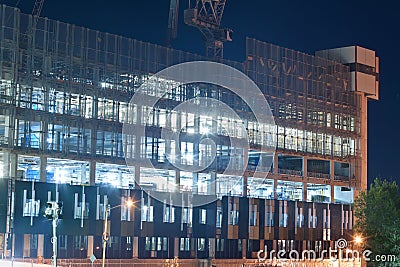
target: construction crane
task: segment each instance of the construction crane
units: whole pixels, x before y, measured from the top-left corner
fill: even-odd
[[[221,28],[221,22],[226,2],[226,0],[195,0],[196,4],[192,7],[189,0],[189,8],[184,11],[184,20],[187,25],[195,27],[202,33],[205,38],[206,44],[206,56],[210,58],[217,59],[223,58],[223,50],[224,42],[232,41],[232,30],[227,28]]]
[[[170,47],[171,45],[172,40],[176,38],[177,36],[178,23],[179,5],[179,0],[171,0],[170,5],[169,16],[168,25],[167,42],[167,46]]]
[[[43,8],[43,5],[45,0],[35,0],[34,6],[32,12],[33,17],[36,18],[36,22],[37,22],[37,18],[40,16],[42,8]]]

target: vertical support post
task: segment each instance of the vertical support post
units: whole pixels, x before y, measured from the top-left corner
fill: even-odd
[[[243,197],[248,197],[248,176],[247,171],[243,176],[243,182],[242,187],[243,193]]]
[[[304,156],[303,159],[303,167],[302,165],[303,178],[307,178],[308,174],[307,175],[308,171],[308,167],[307,163],[308,157]]]
[[[102,267],[106,266],[105,265],[106,249],[106,248],[108,237],[107,228],[108,230],[108,215],[109,211],[108,204],[105,205],[107,205],[106,208],[104,224],[103,241],[102,261]]]
[[[273,158],[273,174],[277,174],[279,173],[278,162],[278,153],[274,153]]]
[[[92,236],[88,236],[88,244],[87,255],[88,259],[92,254],[93,256],[94,249],[94,245],[93,247],[94,241],[94,237]]]
[[[192,176],[192,184],[193,184],[192,188],[193,194],[198,194],[198,173],[193,173]]]
[[[180,179],[181,181],[180,176],[180,170],[176,170],[175,173],[175,190],[173,191],[178,192],[180,192]]]
[[[96,162],[93,160],[92,159],[89,163],[89,184],[92,186],[96,185],[95,184],[96,168]]]
[[[37,257],[40,258],[40,257],[43,258],[44,254],[44,236],[43,234],[39,234],[38,236]]]
[[[53,236],[51,242],[52,240],[53,246],[53,266],[56,267],[57,267],[57,236],[56,231],[58,218],[57,211],[54,210],[54,212],[56,212],[53,218],[52,224],[53,230]]]
[[[216,195],[216,178],[217,174],[215,172],[211,172],[210,174],[211,178],[208,184],[207,185],[207,194],[212,195]]]
[[[303,201],[307,201],[307,182],[303,182]]]
[[[47,174],[46,170],[47,164],[47,157],[43,156],[40,156],[40,182],[46,182],[47,178]]]

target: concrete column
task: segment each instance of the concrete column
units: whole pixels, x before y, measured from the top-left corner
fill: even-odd
[[[135,166],[135,187],[136,189],[140,189],[140,178],[141,180],[140,168],[139,166]]]
[[[89,163],[89,183],[92,187],[93,186],[95,185],[96,169],[96,162],[93,160],[92,159]]]
[[[274,153],[273,160],[273,172],[274,174],[278,174],[278,153]]]
[[[13,178],[17,178],[18,159],[18,155],[13,153],[11,153],[10,156],[10,177]]]
[[[332,160],[330,160],[330,178],[333,182],[334,180],[335,175],[334,172],[334,161]]]
[[[40,132],[40,142],[39,147],[43,150],[47,150],[47,139],[48,127],[48,123],[45,121],[41,121],[40,124],[41,131]],[[46,101],[46,106],[48,106],[47,102]]]
[[[133,237],[133,246],[132,250],[133,248],[132,258],[138,258],[138,250],[139,246],[138,237]]]
[[[84,164],[81,164],[81,171],[80,180],[80,184],[84,184],[86,181],[86,163],[82,163]]]
[[[193,186],[192,188],[193,194],[198,194],[198,173],[192,173],[192,180]]]
[[[178,170],[176,170],[175,175],[175,190],[173,191],[177,192],[180,192],[180,171]]]
[[[23,252],[23,257],[30,257],[30,235],[28,234],[24,234]]]
[[[118,169],[118,178],[119,186],[122,187],[123,185],[122,173],[121,169]]]
[[[303,201],[307,201],[307,182],[303,182]]]
[[[242,239],[242,258],[245,259],[246,259],[247,253],[247,239]]]
[[[264,245],[265,247],[264,239],[263,238],[265,237],[260,236],[261,240],[260,238],[260,250],[264,250],[264,252],[266,252],[265,248]],[[272,248],[267,248],[267,250],[270,249]]]
[[[212,195],[216,195],[216,176],[217,176],[215,172],[211,172],[211,174],[210,172],[211,178],[208,184],[207,185],[207,194]]]
[[[215,258],[215,238],[209,238],[209,258]]]
[[[307,178],[308,175],[307,174],[308,168],[307,163],[308,157],[304,156],[303,159],[303,168],[302,166],[303,176],[305,178]]]
[[[179,255],[179,238],[174,238],[174,257],[178,257]]]
[[[44,236],[43,234],[39,234],[38,237],[38,243],[37,256],[39,257],[43,257],[44,255]]]
[[[368,180],[367,171],[368,143],[368,118],[367,114],[368,108],[368,100],[366,96],[362,94],[361,99],[361,118],[360,122],[361,132],[361,172],[359,177],[360,181],[360,189],[362,190],[366,190],[367,188],[367,184]],[[358,196],[358,192],[355,192],[355,196]],[[358,178],[357,173],[356,176]]]
[[[47,170],[46,172],[47,164],[47,157],[43,156],[40,156],[40,182],[46,182],[47,180]]]
[[[242,188],[243,192],[243,196],[246,197],[248,196],[248,177],[247,172],[243,177],[243,183]]]
[[[333,203],[334,203],[335,196],[334,191],[334,185],[333,184],[329,185],[331,186],[331,198],[330,202]]]
[[[90,258],[94,251],[94,237],[92,236],[88,236],[88,242],[87,253],[87,257]]]
[[[17,177],[17,171],[18,159],[18,155],[13,153],[7,152],[5,152],[4,155],[3,169],[3,173],[2,177],[5,178],[20,178],[22,177]]]

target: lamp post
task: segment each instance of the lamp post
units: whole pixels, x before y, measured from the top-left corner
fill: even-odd
[[[62,218],[62,204],[61,202],[49,201],[47,204],[44,215],[47,219],[52,220],[52,237],[51,241],[53,245],[53,258],[52,256],[53,263],[53,267],[57,267],[57,236],[56,231],[57,227],[57,223],[60,218]]]
[[[106,249],[107,242],[109,238],[108,227],[108,218],[109,212],[113,209],[118,208],[125,205],[123,205],[122,204],[110,208],[107,204],[106,207],[105,214],[104,225],[103,240],[102,263],[102,267],[106,266],[105,265]],[[130,207],[132,207],[134,204],[132,200],[128,200],[127,202],[126,200],[125,206]]]

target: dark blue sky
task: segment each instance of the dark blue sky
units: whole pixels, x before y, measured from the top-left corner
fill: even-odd
[[[399,53],[400,35],[400,18],[397,7],[392,1],[367,1],[355,0],[319,1],[313,0],[307,1],[227,0],[223,21],[224,26],[234,29],[234,41],[225,46],[225,58],[243,62],[245,55],[245,37],[248,36],[279,45],[312,54],[316,50],[352,45],[358,45],[375,50],[380,58],[381,65],[380,85],[381,100],[371,101],[369,105],[369,179],[376,177],[400,180],[400,172],[397,168],[400,164],[400,91],[396,82],[399,75],[397,67],[400,61]],[[165,45],[169,5],[169,0],[127,0],[121,1],[88,0],[80,1],[76,0],[58,1],[53,0],[45,2],[41,15],[58,20],[158,44]],[[177,40],[173,43],[173,48],[204,54],[204,47],[200,32],[183,24],[183,9],[187,7],[187,0],[181,0],[180,21]],[[25,13],[31,13],[34,0],[20,0],[18,6]],[[0,2],[13,6],[17,4],[18,0],[0,0]]]

